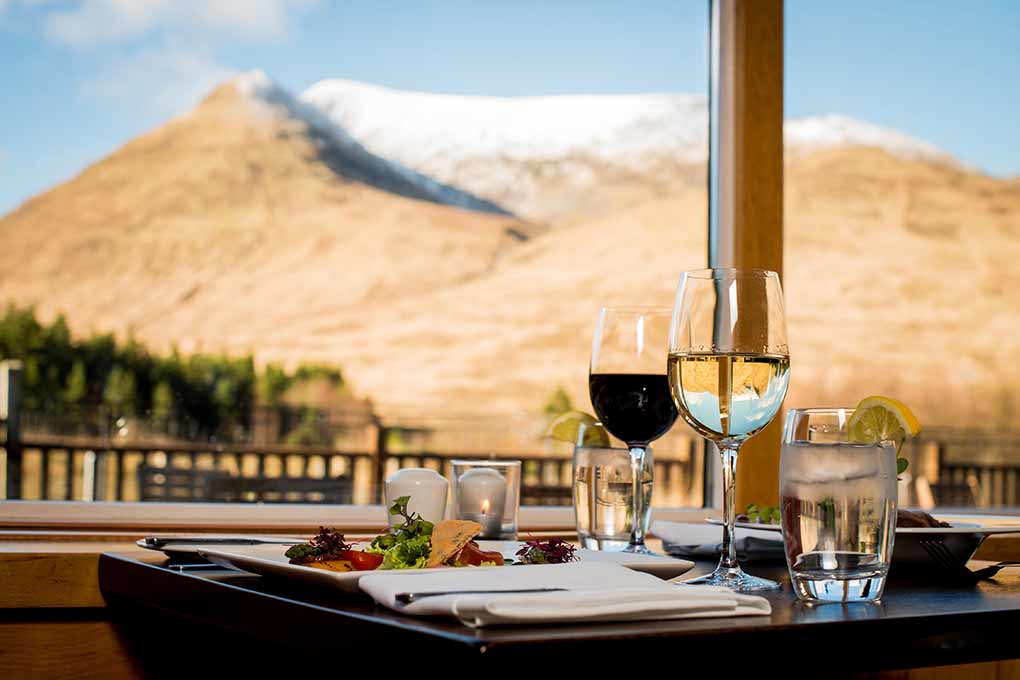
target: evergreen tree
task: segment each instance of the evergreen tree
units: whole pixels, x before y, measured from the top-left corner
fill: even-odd
[[[73,338],[64,316],[58,316],[48,325],[39,322],[33,308],[9,305],[0,315],[0,359],[20,359],[24,366],[24,406],[30,410],[67,409],[78,412],[100,400],[118,415],[148,415],[161,419],[176,417],[194,424],[200,434],[231,436],[250,427],[251,412],[256,399],[265,404],[278,405],[284,392],[296,382],[324,378],[340,388],[343,384],[342,373],[334,367],[321,365],[300,366],[293,374],[274,364],[257,373],[252,356],[238,358],[203,355],[181,356],[175,347],[167,356],[154,355],[132,338],[120,345],[110,333],[79,339]]]
[[[270,363],[265,366],[257,382],[257,397],[259,402],[264,405],[275,406],[279,404],[282,396],[290,385],[290,381],[286,373],[280,366]]]
[[[154,419],[163,422],[170,420],[174,416],[175,405],[173,392],[169,384],[165,381],[159,381],[153,391],[151,414]]]
[[[110,407],[115,416],[129,416],[136,415],[137,409],[136,380],[133,372],[118,365],[113,368],[107,378],[106,384],[103,395],[103,402]]]
[[[85,364],[82,359],[76,359],[73,364],[70,372],[62,395],[64,403],[69,406],[78,406],[84,403],[88,396],[88,389],[87,374]]]

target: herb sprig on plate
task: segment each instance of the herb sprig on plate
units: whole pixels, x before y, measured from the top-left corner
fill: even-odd
[[[519,564],[557,564],[570,562],[579,559],[575,554],[576,547],[559,538],[553,538],[546,541],[535,539],[527,541],[515,554],[519,558]]]
[[[384,554],[383,569],[422,568],[428,560],[431,550],[431,537],[434,527],[433,523],[423,519],[419,513],[410,513],[407,508],[411,496],[403,496],[396,499],[389,509],[389,515],[402,517],[404,521],[389,532],[376,537],[372,542],[369,551]]]

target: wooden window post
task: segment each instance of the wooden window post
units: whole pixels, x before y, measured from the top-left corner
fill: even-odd
[[[709,265],[715,267],[759,268],[777,271],[782,279],[783,261],[783,0],[711,0],[709,204],[710,208]],[[778,468],[782,409],[773,423],[742,446],[738,464],[736,505],[738,513],[749,503],[776,505],[778,496]],[[796,362],[791,364],[792,376],[796,375]],[[711,457],[717,470],[716,456]]]

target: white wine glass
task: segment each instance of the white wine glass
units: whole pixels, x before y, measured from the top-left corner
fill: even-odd
[[[722,458],[724,523],[721,560],[714,573],[685,583],[725,586],[740,593],[778,589],[778,583],[746,574],[738,564],[734,542],[734,498],[737,461],[741,444],[771,423],[784,401],[789,383],[789,356],[782,291],[778,275],[772,271],[752,269],[706,269],[684,272],[679,280],[670,329],[668,375],[671,392],[681,416],[694,430],[717,445]]]

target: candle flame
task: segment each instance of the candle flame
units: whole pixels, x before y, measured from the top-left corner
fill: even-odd
[[[490,509],[490,503],[489,499],[482,500],[481,509],[482,514],[488,514]]]

